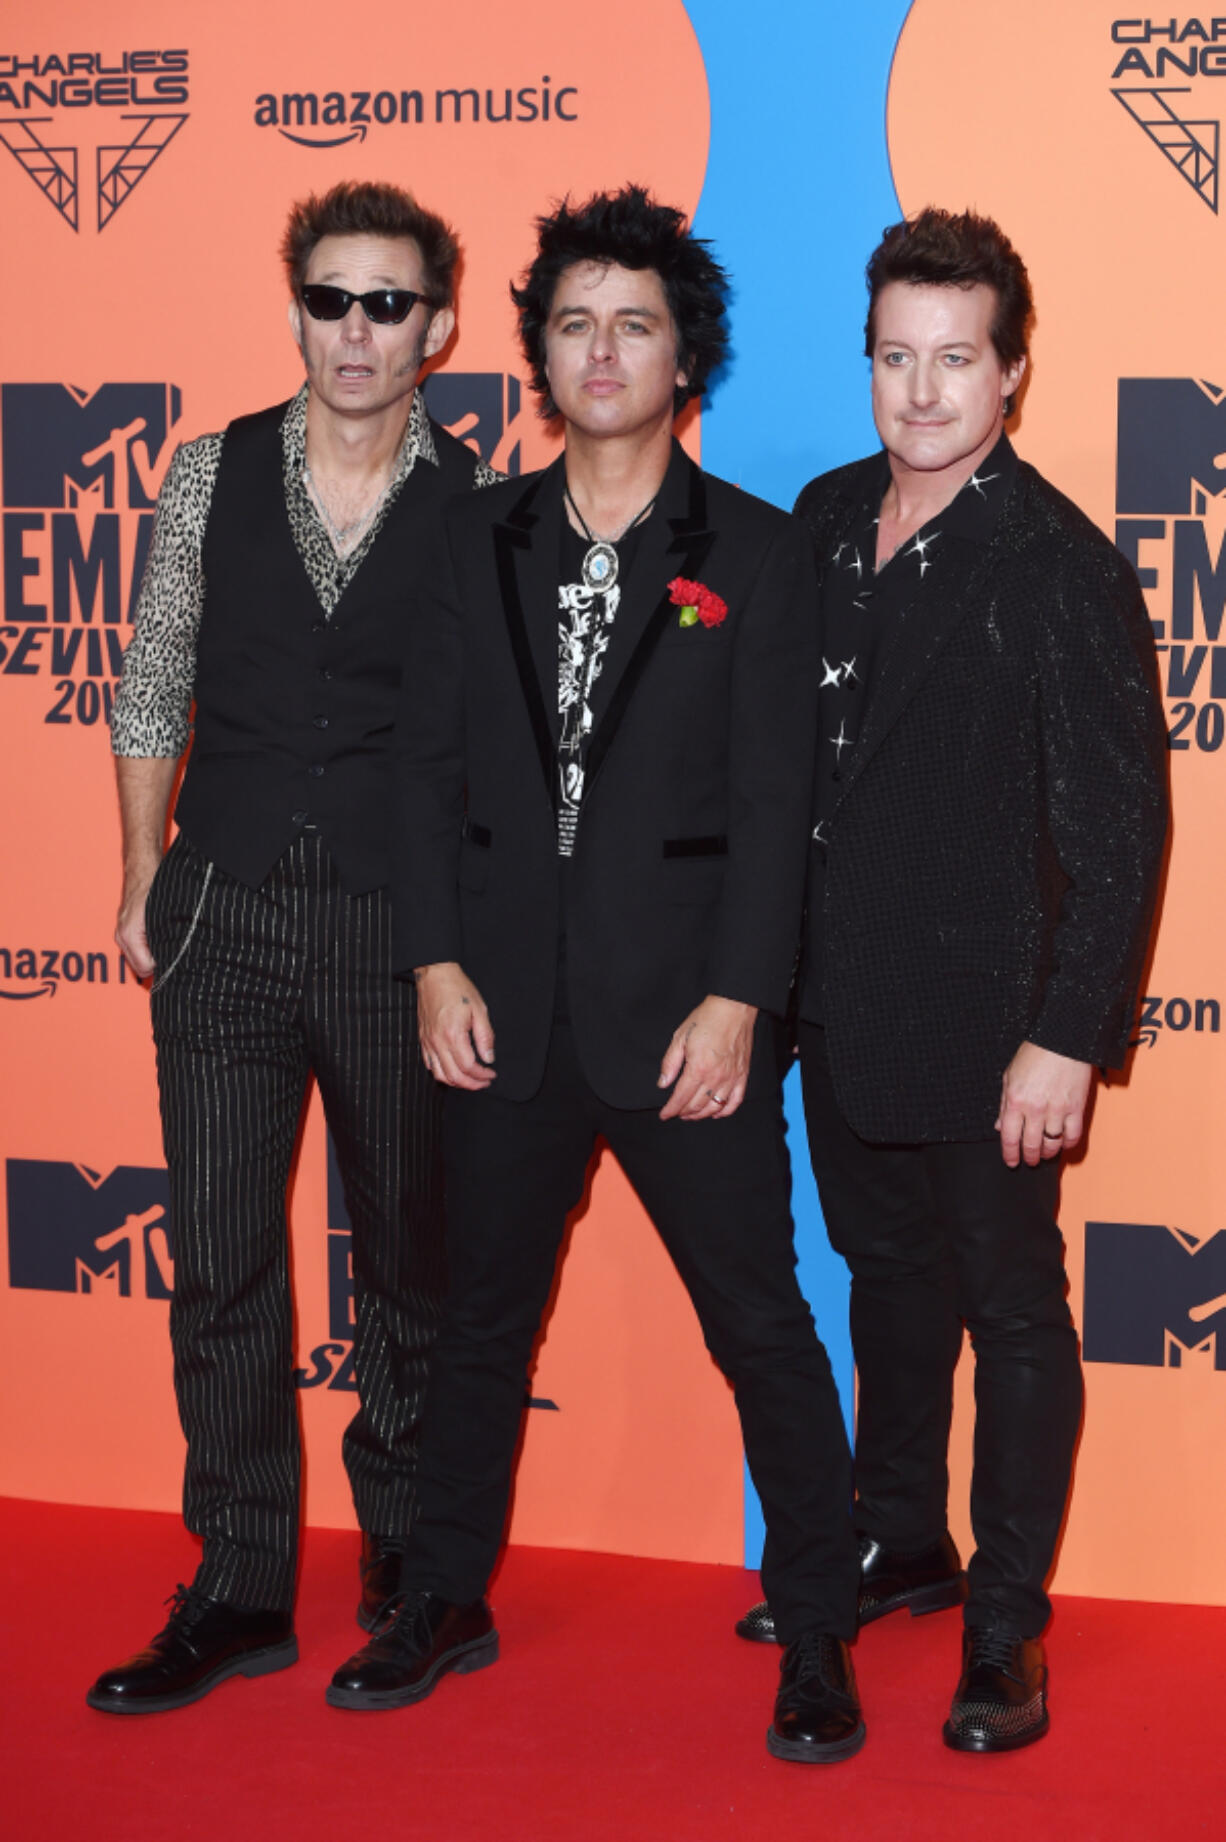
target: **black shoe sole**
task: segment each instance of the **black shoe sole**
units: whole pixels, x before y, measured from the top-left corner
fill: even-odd
[[[286,1642],[264,1649],[233,1657],[191,1688],[178,1694],[145,1697],[138,1699],[121,1696],[107,1696],[92,1689],[86,1695],[87,1704],[99,1711],[115,1714],[134,1715],[169,1711],[189,1705],[203,1698],[224,1681],[237,1675],[253,1678],[272,1673],[295,1664],[299,1656],[297,1640],[292,1638]]]
[[[894,1596],[860,1614],[859,1621],[861,1628],[892,1612],[908,1608],[914,1618],[957,1606],[965,1602],[968,1592],[965,1573],[961,1573],[953,1579],[939,1582]]]
[[[331,1684],[324,1693],[328,1705],[344,1709],[369,1710],[393,1709],[413,1704],[428,1697],[445,1673],[467,1674],[495,1664],[499,1657],[499,1636],[493,1631],[465,1646],[458,1646],[440,1656],[427,1674],[418,1682],[404,1688],[391,1690],[371,1690],[349,1689]]]
[[[846,1740],[824,1744],[788,1740],[778,1734],[773,1725],[767,1731],[767,1749],[773,1757],[790,1762],[814,1764],[836,1763],[854,1756],[864,1745],[866,1737],[866,1726],[862,1723]]]
[[[859,1624],[861,1628],[893,1612],[908,1608],[913,1617],[924,1616],[962,1604],[966,1600],[968,1591],[965,1573],[960,1573],[956,1578],[913,1590],[885,1601],[859,1616]],[[737,1636],[745,1641],[762,1644],[778,1644],[773,1625],[768,1630],[757,1622],[742,1618],[736,1622],[734,1629]]]
[[[993,1737],[959,1734],[948,1721],[944,1724],[942,1735],[945,1745],[953,1750],[979,1754],[1011,1752],[1038,1741],[1048,1733],[1050,1724],[1046,1710],[1041,1723],[1016,1735]]]

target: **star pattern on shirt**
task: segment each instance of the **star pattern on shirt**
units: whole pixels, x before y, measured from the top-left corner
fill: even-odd
[[[903,556],[914,556],[918,558],[919,562],[921,580],[932,565],[928,560],[926,553],[928,549],[940,536],[940,532],[933,531],[927,538],[920,533],[916,534],[909,549],[903,552]]]
[[[841,755],[843,748],[852,744],[852,739],[845,734],[845,721],[841,720],[838,737],[832,736],[828,739],[834,745],[836,752],[836,761],[841,760]]]
[[[968,481],[967,486],[973,488],[979,493],[980,497],[986,499],[987,495],[983,488],[1000,477],[999,472],[988,476],[980,476],[974,472]]]
[[[831,666],[823,655],[821,662],[823,670],[823,676],[819,688],[830,686],[838,687],[842,683],[840,665]]]

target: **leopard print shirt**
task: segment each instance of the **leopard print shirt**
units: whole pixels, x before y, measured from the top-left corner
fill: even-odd
[[[137,605],[133,637],[126,652],[111,722],[111,750],[119,756],[177,758],[188,744],[195,675],[197,639],[205,592],[202,546],[224,440],[222,433],[209,433],[177,447],[159,494],[151,547]],[[351,552],[339,556],[304,484],[307,390],[305,384],[288,408],[282,426],[283,479],[291,533],[327,619],[372,546],[405,480],[419,461],[439,466],[438,453],[420,391],[416,391],[393,482],[371,527]],[[494,483],[504,477],[482,461],[474,467],[474,488]]]

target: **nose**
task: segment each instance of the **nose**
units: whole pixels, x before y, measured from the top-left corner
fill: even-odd
[[[614,355],[614,341],[611,329],[595,324],[590,335],[588,357],[590,363],[599,364],[608,362]]]
[[[940,400],[940,384],[935,364],[921,358],[913,365],[911,373],[911,400],[916,407],[930,407]]]
[[[352,304],[340,324],[341,337],[348,343],[363,344],[370,340],[370,323],[360,302],[356,300]]]

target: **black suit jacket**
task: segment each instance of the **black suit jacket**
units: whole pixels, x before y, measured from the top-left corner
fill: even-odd
[[[711,992],[782,1014],[787,1005],[803,900],[816,676],[815,565],[810,538],[800,521],[698,470],[676,444],[654,513],[642,530],[598,683],[581,815],[569,867],[566,926],[569,1012],[583,1068],[602,1099],[627,1108],[661,1104],[655,1079],[672,1031]],[[497,486],[445,509],[411,622],[395,751],[398,811],[392,880],[397,968],[458,960],[485,997],[495,1032],[499,1093],[527,1099],[542,1077],[554,1009],[562,896],[555,818],[559,564],[564,474],[561,460],[545,472]],[[676,576],[701,581],[729,604],[722,625],[683,627],[666,585]],[[753,1081],[770,1080],[774,1061],[761,1041]]]
[[[1095,1065],[1118,1066],[1124,1059],[1157,886],[1167,817],[1166,742],[1151,630],[1134,571],[1093,523],[1023,462],[989,539],[962,542],[953,569],[917,592],[882,663],[829,827],[825,874],[812,877],[808,928],[823,928],[821,991],[802,985],[801,1015],[824,1023],[838,1103],[852,1128],[870,1140],[908,1142],[991,1137],[1003,1071],[1024,1039]],[[849,527],[882,460],[877,456],[823,476],[803,489],[796,508],[815,534],[820,569]]]

